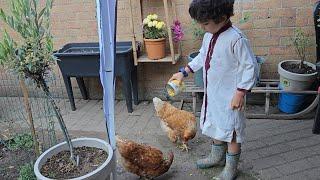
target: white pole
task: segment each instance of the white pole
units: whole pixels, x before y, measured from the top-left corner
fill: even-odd
[[[103,87],[103,105],[104,113],[106,120],[106,125],[108,134],[109,142],[114,150],[116,149],[115,134],[114,112],[114,108],[115,102],[114,103],[115,91],[114,64],[115,57],[116,51],[115,52],[116,45],[115,39],[116,35],[116,0],[96,0],[97,8],[97,16],[99,36],[100,52],[100,77],[101,83]]]

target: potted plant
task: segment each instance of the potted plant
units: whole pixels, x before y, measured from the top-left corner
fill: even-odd
[[[34,172],[38,179],[47,179],[51,178],[68,179],[77,177],[77,179],[95,178],[98,179],[107,179],[108,167],[113,156],[113,152],[111,146],[104,141],[94,138],[79,138],[71,141],[69,134],[60,111],[51,94],[47,84],[46,79],[52,67],[57,59],[53,55],[53,48],[52,37],[50,31],[50,14],[52,7],[52,0],[46,0],[45,8],[39,9],[39,0],[11,0],[11,12],[9,16],[0,8],[0,18],[20,36],[18,41],[13,39],[5,30],[3,39],[0,43],[0,64],[17,74],[20,79],[30,79],[34,81],[38,88],[42,90],[48,99],[57,118],[62,131],[64,135],[65,141],[49,149],[39,156],[34,166]],[[88,155],[93,155],[96,159],[89,158]],[[94,167],[90,161],[95,162]],[[94,168],[83,168],[90,166]]]
[[[300,59],[298,60],[287,60],[281,61],[278,65],[278,72],[280,76],[280,85],[281,89],[288,90],[308,90],[316,78],[317,73],[315,65],[311,63],[306,61],[306,50],[310,45],[310,38],[299,28],[295,30],[294,35],[291,39],[292,43],[295,48],[295,50],[298,55]]]
[[[165,57],[165,48],[167,32],[166,31],[166,27],[164,22],[158,19],[158,15],[154,14],[149,14],[143,21],[143,32],[145,45],[146,51],[148,58],[154,60],[161,59]]]
[[[278,72],[280,76],[280,82],[279,87],[284,90],[292,90],[299,91],[308,90],[316,79],[317,74],[315,65],[311,63],[306,61],[306,50],[310,45],[310,38],[299,28],[294,31],[294,36],[290,39],[300,59],[298,60],[287,60],[281,61],[278,65]],[[298,111],[303,103],[304,103],[305,95],[282,93],[279,98],[279,107],[281,111],[289,113],[294,113]]]

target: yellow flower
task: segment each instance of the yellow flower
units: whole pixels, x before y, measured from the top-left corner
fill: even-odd
[[[146,17],[143,21],[144,26],[145,25],[149,23],[151,21],[147,18]]]
[[[153,22],[151,21],[148,22],[148,27],[153,27]]]
[[[142,22],[144,26],[145,25],[148,24],[149,20],[148,18],[144,18]]]
[[[153,20],[155,20],[159,17],[155,14],[152,15]]]
[[[151,21],[153,17],[154,16],[150,14],[150,15],[147,16],[147,20],[148,19]]]
[[[153,23],[153,27],[157,27],[156,26],[158,23],[158,21],[154,20],[156,21],[151,22]]]
[[[156,14],[149,14],[147,17],[147,19],[151,20],[149,21],[156,20],[158,19],[158,15]]]
[[[163,26],[163,22],[159,22],[156,24],[156,28],[160,30],[160,28],[161,30]]]

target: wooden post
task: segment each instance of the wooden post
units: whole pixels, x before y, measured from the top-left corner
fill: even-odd
[[[163,0],[164,4],[164,7],[166,19],[166,23],[168,30],[169,41],[170,49],[172,60],[172,64],[175,64],[175,56],[173,44],[172,34],[170,24],[171,24],[170,20],[169,15],[168,0]]]
[[[136,47],[136,40],[134,26],[134,18],[132,10],[133,6],[132,8],[132,0],[129,0],[130,8],[131,19],[130,22],[130,26],[132,34],[131,38],[132,40],[133,55],[134,61],[134,65],[137,66],[138,64],[137,50]]]
[[[20,79],[19,81],[21,89],[23,94],[24,104],[26,111],[28,119],[28,121],[31,132],[33,139],[34,145],[34,149],[37,157],[41,156],[40,155],[39,149],[40,150],[38,139],[36,133],[33,119],[32,112],[29,100],[29,96],[27,88],[23,79]]]
[[[268,115],[269,115],[270,103],[270,92],[266,92],[266,96],[265,99],[266,97],[265,104],[265,114]],[[270,85],[268,84],[267,83],[266,88],[269,89]]]

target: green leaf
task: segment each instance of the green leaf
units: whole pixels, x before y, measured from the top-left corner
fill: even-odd
[[[4,9],[0,9],[0,17],[4,20],[2,21],[6,21],[6,15],[3,10]]]
[[[46,7],[42,9],[39,14],[39,18],[41,18],[45,11],[46,11],[47,7]]]

